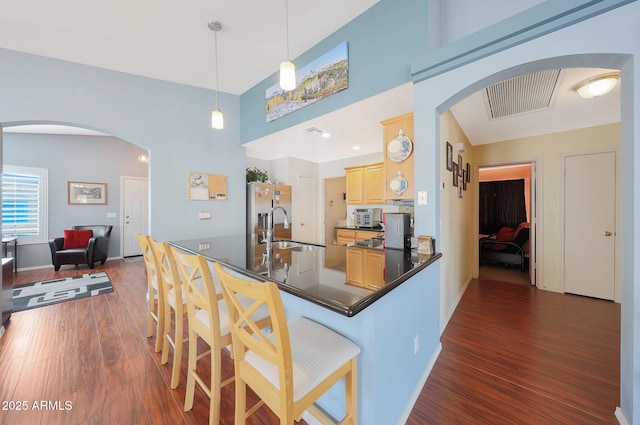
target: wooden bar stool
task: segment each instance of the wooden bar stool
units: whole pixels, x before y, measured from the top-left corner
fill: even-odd
[[[196,382],[210,399],[209,425],[218,424],[220,411],[220,388],[233,381],[233,377],[221,383],[221,350],[232,343],[232,339],[229,327],[229,317],[223,302],[221,293],[217,293],[209,264],[202,255],[189,255],[172,248],[184,289],[187,304],[189,337],[189,347],[185,411],[192,410]],[[202,377],[197,374],[197,361],[208,355],[211,357],[211,368],[210,387],[206,385]],[[203,353],[197,354],[198,337],[207,343],[210,349]],[[267,326],[269,322],[263,319],[257,326]],[[261,317],[266,317],[266,310]]]
[[[174,351],[170,386],[173,390],[179,385],[180,373],[184,343],[189,339],[184,337],[184,321],[187,310],[183,287],[177,265],[170,245],[166,242],[151,240],[150,244],[157,261],[159,269],[159,282],[165,295],[165,307],[161,364],[167,364],[171,346]],[[172,313],[174,319],[173,334],[171,325]]]
[[[148,284],[148,324],[147,337],[152,337],[155,323],[156,332],[155,351],[158,352],[162,349],[162,342],[164,331],[165,301],[161,285],[158,284],[158,275],[159,265],[151,247],[151,237],[147,235],[141,235],[137,232],[135,235],[140,246],[145,264]]]
[[[305,318],[300,317],[287,322],[278,287],[274,282],[254,282],[243,279],[229,273],[218,264],[214,264],[214,271],[221,285],[230,318],[236,380],[235,425],[244,425],[247,417],[257,410],[262,404],[266,404],[279,418],[282,425],[291,425],[300,418],[306,409],[323,424],[334,423],[313,403],[344,376],[345,380],[346,412],[340,424],[357,425],[357,356],[361,349],[351,341],[324,326]],[[264,305],[268,307],[272,324],[272,335],[265,335],[250,316]],[[246,412],[246,386],[250,387],[262,400]]]

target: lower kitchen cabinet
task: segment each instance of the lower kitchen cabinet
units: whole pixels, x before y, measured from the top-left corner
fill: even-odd
[[[357,247],[348,247],[346,255],[346,269],[347,283],[359,287],[370,290],[375,290],[380,288],[384,285],[385,257],[384,251],[375,250]]]

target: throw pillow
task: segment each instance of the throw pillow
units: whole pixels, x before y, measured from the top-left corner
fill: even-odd
[[[515,234],[514,229],[509,227],[502,227],[496,235],[496,240],[504,242],[511,242]],[[493,249],[496,250],[501,250],[505,249],[508,245],[500,244],[494,244]]]
[[[64,230],[64,238],[63,249],[84,248],[88,247],[89,240],[92,236],[92,230]]]

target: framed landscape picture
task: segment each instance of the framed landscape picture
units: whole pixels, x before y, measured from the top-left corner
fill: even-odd
[[[88,182],[68,181],[68,204],[73,205],[107,205],[107,184],[105,183]]]

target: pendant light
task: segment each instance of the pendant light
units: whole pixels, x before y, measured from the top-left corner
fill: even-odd
[[[220,21],[210,20],[208,23],[209,30],[214,31],[215,37],[215,58],[216,80],[216,108],[212,111],[211,118],[211,122],[212,128],[217,129],[224,129],[224,119],[223,114],[219,107],[219,103],[218,99],[219,95],[218,76],[218,55],[217,36],[217,32],[221,30],[222,27]]]
[[[296,74],[295,65],[290,61],[289,50],[289,43],[288,12],[288,0],[285,0],[286,24],[286,36],[287,56],[287,60],[280,64],[280,87],[284,90],[293,90],[296,86]]]

